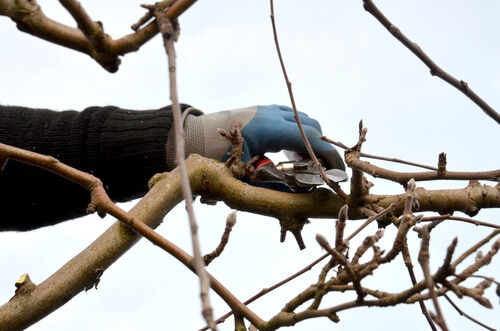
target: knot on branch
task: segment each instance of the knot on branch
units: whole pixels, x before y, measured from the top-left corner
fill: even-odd
[[[92,289],[93,288],[97,289],[101,279],[102,274],[103,276],[104,270],[103,268],[97,268],[95,269],[94,270],[94,274],[92,280],[85,286],[84,290],[87,291]]]
[[[166,15],[166,11],[169,7],[171,1],[162,1],[164,2],[159,2],[153,5],[140,5],[144,8],[149,9],[150,13],[141,19],[138,24],[142,23],[144,21],[149,19],[149,15],[155,16],[159,32],[163,35],[164,40],[170,40],[177,41],[180,34],[180,29],[179,24],[177,18],[169,19]],[[133,25],[131,29],[136,29],[138,25]]]

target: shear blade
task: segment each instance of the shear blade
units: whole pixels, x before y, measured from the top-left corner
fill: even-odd
[[[295,180],[297,185],[305,187],[309,186],[309,187],[321,185],[325,184],[325,183],[319,174],[307,173],[297,173],[295,176]],[[347,173],[339,169],[330,169],[324,172],[330,180],[334,182],[340,182],[347,181],[348,177]]]
[[[325,183],[318,174],[304,173],[297,173],[295,176],[295,180],[298,186],[314,186],[321,185]]]
[[[330,169],[325,171],[326,174],[329,179],[334,182],[342,182],[347,180],[348,178],[348,176],[346,172],[342,170],[338,169]]]

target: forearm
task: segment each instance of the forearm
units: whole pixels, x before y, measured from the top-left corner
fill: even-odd
[[[80,112],[71,111],[57,112],[46,110],[0,106],[0,142],[51,156],[77,169],[91,173],[102,180],[111,198],[116,201],[125,201],[142,196],[147,190],[148,179],[156,173],[165,171],[166,158],[165,145],[172,120],[171,109],[133,111],[110,107],[92,107]],[[0,222],[0,229],[27,230],[77,217],[84,215],[89,199],[88,192],[77,185],[46,171],[10,160],[0,175],[0,203],[2,207],[2,218]]]

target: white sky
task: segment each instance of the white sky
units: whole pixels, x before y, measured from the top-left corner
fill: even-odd
[[[498,125],[463,95],[437,78],[430,76],[427,68],[384,29],[362,6],[362,1],[282,1],[276,1],[275,11],[282,48],[298,107],[321,122],[325,135],[351,146],[356,142],[358,121],[362,118],[369,131],[365,152],[436,165],[439,152],[447,152],[449,170],[495,170],[500,163]],[[273,43],[268,1],[215,0],[198,2],[181,17],[181,38],[177,44],[179,92],[181,100],[208,112],[260,104],[290,104]],[[93,105],[112,105],[140,109],[159,107],[169,103],[166,61],[161,41],[158,36],[138,52],[124,57],[118,74],[109,74],[87,56],[42,41],[18,31],[11,20],[0,16],[0,102],[4,104],[77,110]],[[190,272],[150,243],[142,241],[104,273],[99,289],[77,295],[73,300],[28,330],[195,330],[203,326],[198,298],[198,281]],[[379,4],[382,11],[409,37],[418,43],[445,70],[463,80],[492,106],[499,108],[500,77],[499,6],[497,1],[438,1],[425,0],[409,2],[391,0]],[[333,236],[333,221],[315,220],[303,230],[307,250],[299,251],[292,237],[280,245],[278,221],[240,212],[227,252],[209,267],[210,272],[243,300],[300,269],[322,253],[313,239],[317,232]],[[27,271],[36,284],[42,281],[90,243],[114,221],[91,216],[29,233],[0,233],[0,303],[6,302],[14,293],[14,282]],[[417,305],[392,308],[370,309],[363,308],[340,313],[341,324],[335,326],[325,320],[308,321],[295,330],[326,329],[357,330],[369,326],[371,330],[423,330],[427,325]],[[115,38],[130,32],[129,27],[144,13],[137,7],[142,1],[93,1],[81,1],[94,19],[103,21],[105,30]],[[444,255],[446,247],[454,236],[459,236],[458,253],[491,231],[487,229],[452,223],[437,229],[431,251],[434,270]],[[204,252],[209,252],[216,245],[229,209],[220,203],[215,207],[202,206],[197,201],[196,208]],[[264,318],[272,317],[296,293],[315,281],[319,269],[315,268],[306,277],[253,304],[251,308]],[[191,252],[186,215],[181,204],[165,220],[158,231]],[[402,263],[393,269],[388,267],[366,282],[376,288],[389,291],[408,287],[409,281]],[[500,326],[498,299],[490,288],[488,296],[496,309],[488,311],[467,300],[455,300],[465,311],[491,326]],[[442,305],[450,330],[478,328],[454,311],[443,300]],[[73,25],[72,20],[56,1],[39,1],[47,15]],[[400,187],[374,179],[376,193],[402,193]],[[499,223],[499,211],[484,211],[475,218]],[[466,183],[419,183],[426,188],[464,187]],[[225,313],[228,308],[212,294],[216,317]],[[483,274],[498,276],[500,264],[496,260]],[[387,249],[394,233],[387,231],[381,246]],[[233,330],[231,319],[221,326],[219,330]],[[410,235],[412,247],[419,247],[414,233]],[[422,275],[415,256],[416,276]],[[363,234],[368,236],[376,230],[374,225]],[[337,296],[330,301],[337,303],[346,298]]]

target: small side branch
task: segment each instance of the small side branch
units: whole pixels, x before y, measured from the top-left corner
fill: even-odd
[[[483,180],[498,181],[500,178],[500,169],[493,170],[489,171],[473,172],[441,171],[437,168],[436,171],[414,172],[399,172],[380,167],[360,159],[360,154],[353,150],[346,152],[345,158],[347,163],[351,168],[359,170],[376,178],[384,178],[404,185],[407,182],[412,178],[416,181],[447,180]]]
[[[405,242],[402,253],[405,266],[406,266],[409,276],[413,286],[418,283],[413,269],[413,265],[408,244],[409,243]],[[424,301],[422,300],[418,302],[422,313],[425,317],[432,331],[438,331],[427,308]]]
[[[421,248],[419,253],[418,260],[421,266],[423,271],[426,284],[437,314],[436,316],[431,314],[431,316],[436,323],[440,326],[442,330],[448,330],[447,326],[438,301],[437,295],[434,290],[435,284],[431,274],[429,262],[430,253],[429,249],[430,243],[430,235],[428,225],[427,225],[422,228],[417,229],[421,237],[422,241]],[[449,261],[445,261],[445,265],[449,266]]]
[[[397,255],[403,251],[406,241],[407,234],[410,230],[418,221],[422,216],[414,216],[412,212],[413,205],[415,197],[415,183],[412,179],[408,184],[404,211],[398,226],[398,231],[392,247],[390,251],[382,258],[381,263],[386,263],[392,261]]]
[[[219,244],[214,251],[209,254],[206,254],[203,259],[204,259],[205,265],[207,266],[216,258],[222,253],[229,240],[230,232],[231,234],[232,229],[236,223],[236,211],[232,211],[228,216],[226,220],[226,226],[222,236]]]

